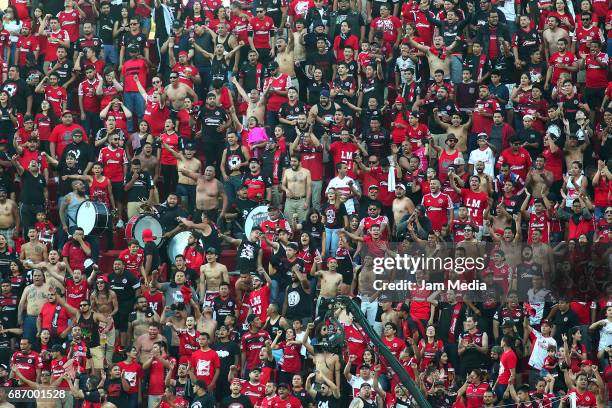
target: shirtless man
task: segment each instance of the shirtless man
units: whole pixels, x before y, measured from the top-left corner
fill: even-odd
[[[366,316],[370,324],[374,327],[380,325],[380,322],[375,323],[375,319],[378,309],[377,291],[373,287],[374,281],[378,278],[373,269],[373,257],[369,255],[364,256],[363,265],[354,269],[354,277],[352,282],[353,290],[361,300],[361,310]],[[343,233],[340,239],[347,239]]]
[[[492,177],[484,172],[486,167],[484,161],[478,160],[474,166],[474,175],[480,179],[480,187],[479,191],[484,192],[491,196],[493,193],[494,185],[494,181]]]
[[[136,301],[135,307],[135,311],[130,314],[128,326],[128,339],[130,343],[134,343],[138,337],[147,332],[149,325],[152,323],[161,321],[159,315],[149,308],[149,304],[144,296],[139,296]]]
[[[200,297],[203,301],[205,306],[212,306],[213,301],[219,294],[220,284],[223,282],[230,282],[229,274],[226,266],[217,262],[218,256],[216,249],[211,247],[206,250],[206,263],[200,267],[200,281],[199,283]]]
[[[300,155],[292,155],[290,162],[290,167],[285,170],[282,177],[281,187],[286,195],[286,201],[284,210],[284,214],[287,219],[294,219],[293,215],[297,214],[300,223],[306,220],[308,208],[311,201],[312,187],[312,183],[311,174],[309,170],[301,167]]]
[[[398,183],[396,186],[395,194],[396,198],[393,200],[392,207],[393,217],[395,226],[399,225],[400,222],[405,215],[408,215],[413,213],[415,209],[415,206],[411,199],[406,196],[406,188],[404,184]]]
[[[288,75],[291,79],[293,85],[297,84],[295,69],[294,46],[294,38],[292,34],[288,39],[288,43],[284,38],[277,38],[276,43],[276,55],[275,59],[279,66],[280,73]]]
[[[154,191],[152,195],[154,198],[152,204],[159,204],[159,193],[156,186],[160,173],[160,165],[159,160],[154,153],[153,147],[151,143],[144,143],[142,151],[138,155],[134,157],[140,160],[141,164],[142,170],[147,171],[153,179],[153,187],[152,187]]]
[[[160,341],[166,343],[166,339],[160,333],[160,327],[159,323],[151,323],[148,328],[147,332],[138,337],[135,343],[136,348],[138,356],[138,360],[141,364],[150,359],[152,350],[155,343],[160,342]]]
[[[18,326],[23,327],[23,336],[33,342],[37,333],[36,322],[42,306],[46,303],[50,285],[44,281],[44,273],[40,270],[33,270],[32,275],[33,283],[27,286],[24,290],[21,297],[18,308]]]
[[[47,252],[47,246],[43,243],[38,240],[38,233],[36,229],[32,227],[28,229],[28,237],[29,241],[21,246],[20,256],[20,260],[25,261],[27,260],[33,263],[37,263],[47,261],[48,257]]]
[[[472,122],[472,117],[471,112],[468,112],[469,117],[467,122],[464,124],[461,123],[461,115],[458,113],[453,113],[451,116],[451,120],[450,124],[443,122],[440,118],[438,114],[438,108],[434,108],[433,111],[434,115],[433,116],[436,123],[448,133],[453,134],[457,137],[458,141],[457,142],[456,147],[460,152],[465,153],[467,152],[467,140],[469,132]]]
[[[217,326],[217,321],[213,317],[213,309],[209,306],[205,306],[201,314],[199,312],[196,307],[194,309],[196,320],[196,328],[198,332],[203,333],[207,333],[211,342],[214,342]]]
[[[541,156],[536,158],[533,168],[528,171],[525,183],[525,187],[530,191],[533,198],[542,198],[542,194],[547,194],[548,190],[553,182],[553,176],[551,172],[544,169],[545,159]]]
[[[265,117],[266,103],[266,99],[262,97],[257,88],[251,90],[248,95],[244,89],[240,84],[236,77],[232,77],[232,82],[242,99],[247,102],[247,106],[246,117],[248,118],[255,117],[259,123],[264,123]],[[236,114],[233,111],[232,114]],[[240,122],[236,120],[235,122]]]
[[[174,150],[167,144],[162,141],[162,146],[177,159],[178,182],[177,187],[177,195],[180,199],[183,208],[187,211],[191,213],[195,205],[194,201],[196,181],[190,177],[186,176],[182,171],[183,170],[194,173],[199,174],[202,166],[201,161],[195,157],[196,150],[194,144],[190,142],[185,143],[182,153]]]
[[[543,32],[544,48],[546,61],[548,61],[553,54],[559,51],[558,46],[558,41],[563,38],[567,39],[567,44],[571,44],[571,40],[568,35],[567,31],[560,27],[560,22],[558,18],[554,16],[549,16],[547,20],[547,28]]]
[[[111,362],[114,349],[116,334],[113,317],[119,310],[118,300],[116,294],[109,286],[106,276],[97,276],[95,281],[96,287],[90,298],[91,310],[104,317],[99,321],[100,335],[100,341],[101,345],[106,346],[106,360]],[[98,273],[97,269],[93,272]]]
[[[44,271],[45,281],[54,287],[60,289],[62,293],[64,292],[63,277],[66,272],[66,265],[64,262],[60,262],[60,256],[58,250],[51,250],[48,254],[48,260],[46,261],[35,263],[30,260],[24,260],[23,265],[28,269],[39,269]],[[56,275],[62,277],[61,281],[52,275]]]
[[[430,79],[433,79],[435,71],[440,70],[444,70],[444,78],[446,79],[450,78],[450,59],[449,57],[453,48],[459,44],[456,40],[448,47],[444,47],[444,39],[442,35],[437,35],[433,37],[433,46],[431,47],[415,42],[411,36],[407,38],[408,44],[412,47],[424,53],[427,58],[429,65]]]
[[[320,293],[317,300],[316,315],[323,314],[327,311],[329,300],[333,299],[338,293],[338,287],[342,282],[342,275],[337,272],[338,262],[335,258],[328,258],[327,263],[328,271],[318,270],[322,264],[322,258],[318,255],[314,258],[314,262],[312,274],[318,278],[320,282]]]
[[[58,389],[58,385],[64,381],[69,380],[70,382],[70,377],[68,373],[65,373],[52,382],[51,379],[51,370],[42,370],[40,376],[41,383],[34,382],[24,377],[18,368],[14,366],[11,367],[12,374],[30,389],[37,390],[49,390],[49,394],[40,393],[40,397],[36,398],[36,408],[56,408],[57,398],[53,398],[53,391]]]
[[[390,299],[386,295],[382,295],[379,301],[382,310],[381,319],[381,323],[384,328],[385,324],[390,322],[395,324],[397,327],[401,327],[400,325],[401,321],[401,317],[399,313],[392,307],[392,303]]]
[[[164,92],[165,100],[169,103],[169,107],[171,111],[176,113],[183,109],[184,102],[186,97],[189,96],[191,97],[193,102],[199,101],[197,95],[192,88],[178,80],[178,76],[171,76],[170,83],[165,89]]]
[[[196,181],[195,212],[196,213],[194,219],[201,219],[201,214],[205,212],[211,214],[209,218],[215,223],[219,216],[223,217],[228,204],[226,194],[222,184],[219,180],[215,178],[215,170],[213,166],[209,166],[205,168],[203,175],[189,170],[185,168],[181,169],[180,173]],[[219,202],[222,201],[221,209],[219,213]]]
[[[0,234],[6,238],[9,246],[14,248],[14,238],[20,233],[20,221],[18,207],[15,201],[8,198],[6,189],[4,187],[0,187]]]
[[[310,354],[313,354],[312,359],[315,366],[315,371],[317,371],[326,377],[333,380],[336,386],[340,387],[340,378],[341,364],[338,355],[326,349],[320,350],[315,350],[309,343],[309,334],[314,330],[314,323],[308,323],[306,334],[303,338],[303,343]]]

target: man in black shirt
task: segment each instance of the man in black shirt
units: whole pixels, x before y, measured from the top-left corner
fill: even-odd
[[[127,333],[128,323],[130,314],[133,310],[133,306],[137,297],[140,296],[142,291],[140,281],[130,273],[125,273],[125,264],[123,260],[119,259],[115,259],[113,266],[113,272],[108,275],[108,280],[110,288],[116,293],[118,304],[118,311],[114,316],[115,327],[119,330],[121,338],[121,345],[129,344]]]
[[[88,143],[83,141],[83,131],[80,129],[75,129],[72,135],[73,139],[71,143],[65,147],[62,153],[60,163],[65,162],[65,158],[71,153],[76,159],[76,166],[81,170],[82,174],[88,174],[92,167],[95,160],[93,146]]]
[[[316,51],[307,57],[307,64],[311,70],[310,74],[313,75],[315,67],[320,68],[323,74],[322,78],[323,82],[329,83],[335,75],[336,71],[336,59],[333,53],[327,48],[327,42],[325,38],[316,38]]]
[[[206,159],[206,163],[204,167],[210,166],[214,166],[217,174],[221,174],[220,167],[222,154],[225,143],[225,131],[229,128],[230,124],[229,118],[224,108],[217,106],[216,101],[216,94],[213,92],[209,92],[206,97],[206,103],[200,113],[200,120],[202,123],[202,131],[201,129],[203,152]]]
[[[233,236],[239,236],[244,233],[243,227],[245,224],[247,216],[254,208],[258,206],[257,202],[248,199],[247,192],[247,185],[241,185],[238,190],[236,199],[231,204],[218,226],[223,231],[229,231],[229,234]]]
[[[160,264],[160,257],[158,248],[154,241],[158,238],[153,235],[152,229],[144,229],[142,235],[143,241],[145,242],[144,251],[144,272],[145,276],[149,277],[152,275],[152,271],[156,270]]]
[[[116,65],[118,61],[118,57],[117,48],[114,42],[113,31],[115,21],[110,14],[110,4],[106,3],[101,3],[100,8],[100,15],[98,21],[98,34],[101,39],[103,44],[105,63]]]
[[[257,51],[249,50],[247,60],[242,63],[239,72],[239,83],[248,95],[252,89],[261,90],[263,83],[263,75],[264,69],[262,64],[258,60]]]
[[[183,208],[178,205],[178,196],[174,193],[170,193],[167,198],[165,205],[160,206],[159,221],[164,232],[163,238],[168,239],[181,230],[182,224],[177,221],[177,217],[187,218],[188,214]]]
[[[128,212],[128,217],[132,214],[136,214],[143,202],[151,202],[154,184],[152,178],[147,171],[143,170],[139,159],[132,159],[131,166],[125,178],[125,184],[123,188],[127,192]]]
[[[215,408],[216,401],[214,399],[212,395],[207,392],[207,383],[203,380],[199,379],[194,382],[193,387],[194,399],[189,408]]]
[[[236,378],[232,380],[230,387],[231,394],[223,399],[221,402],[221,408],[232,408],[236,407],[249,408],[253,408],[250,399],[245,395],[241,393],[242,387],[239,379]]]
[[[341,396],[340,391],[333,381],[328,378],[322,373],[311,373],[307,378],[305,388],[311,398],[314,399],[318,407],[339,408],[340,406],[340,398]],[[312,383],[315,378],[319,381],[319,390],[315,390]]]
[[[26,81],[20,78],[20,72],[18,66],[14,65],[8,69],[8,79],[2,85],[2,91],[6,91],[11,98],[11,102],[14,108],[19,112],[30,114],[32,110],[33,98],[30,87],[27,85]]]
[[[29,228],[34,226],[36,219],[36,213],[43,211],[48,204],[48,193],[46,181],[40,172],[40,164],[35,160],[31,160],[27,169],[24,169],[19,162],[19,156],[15,155],[10,159],[18,174],[22,179],[22,187],[20,199],[20,213],[21,225],[24,232],[22,236],[26,236]]]
[[[18,255],[13,249],[9,247],[7,239],[2,235],[0,235],[0,277],[3,279],[8,279],[10,274],[10,263],[13,261],[18,259]]]
[[[571,309],[568,299],[560,298],[556,306],[556,312],[552,320],[553,326],[552,335],[557,342],[557,344],[563,344],[562,337],[562,333],[567,335],[571,328],[581,325],[579,319],[576,313]]]
[[[231,365],[238,365],[239,358],[241,350],[238,343],[230,340],[230,332],[227,326],[223,325],[220,325],[217,334],[217,341],[210,347],[218,353],[220,361],[220,374],[216,386],[216,393],[219,400],[226,392],[229,386],[228,377]]]

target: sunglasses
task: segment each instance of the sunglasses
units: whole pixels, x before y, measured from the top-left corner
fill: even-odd
[[[139,24],[136,22],[132,22],[128,24],[131,26],[136,26]]]
[[[256,10],[257,13],[264,13],[264,10]]]
[[[170,79],[178,79],[178,76],[170,76]]]
[[[88,304],[80,304],[80,307],[87,307],[90,305]]]
[[[367,163],[371,164],[375,164],[379,162],[377,161],[370,161]]]

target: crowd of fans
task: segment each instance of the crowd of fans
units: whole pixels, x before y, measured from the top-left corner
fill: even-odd
[[[297,408],[400,408],[417,406],[416,389],[435,407],[612,408],[612,250],[612,84],[610,77],[612,13],[609,0],[391,0],[241,0],[228,4],[219,0],[10,0],[0,19],[0,407]],[[485,260],[460,271],[435,264],[421,268],[376,270],[380,258],[397,256]],[[414,381],[414,389],[398,376],[380,350],[389,350]],[[382,290],[379,284],[408,280],[420,286],[410,291]],[[422,287],[421,282],[463,282],[464,289]],[[336,296],[351,297],[364,314],[352,314]],[[97,203],[91,217],[78,216],[82,204]],[[133,231],[143,216],[158,227]],[[58,394],[14,393],[18,390],[64,390]]]

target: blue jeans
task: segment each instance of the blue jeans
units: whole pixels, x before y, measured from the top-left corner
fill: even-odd
[[[450,62],[450,72],[451,80],[453,84],[457,84],[462,82],[462,72],[463,68],[462,57],[453,55]]]
[[[339,245],[339,229],[335,229],[325,228],[326,238],[326,253],[330,256],[335,256],[336,251]]]
[[[32,344],[36,338],[37,332],[37,328],[36,324],[37,320],[37,316],[25,315],[23,317],[23,337],[29,339]]]
[[[279,123],[278,118],[278,112],[267,111],[266,116],[266,127],[268,127],[272,133],[276,125]]]
[[[105,44],[103,45],[104,53],[104,57],[105,63],[110,64],[117,65],[118,63],[118,55],[117,46],[113,44]]]
[[[495,395],[496,394],[498,402],[499,401],[504,401],[503,396],[508,386],[507,384],[497,384],[494,390]]]
[[[100,128],[100,121],[99,112],[85,112],[85,119],[82,125],[85,129],[85,133],[91,137],[91,135],[95,135]]]
[[[612,38],[608,38],[607,43],[607,53],[609,57],[612,57]]]
[[[190,214],[193,210],[195,205],[195,198],[196,194],[195,190],[195,186],[191,185],[181,184],[177,184],[176,191],[177,196],[181,199],[181,201],[187,209]],[[215,221],[217,220],[212,220]]]
[[[273,279],[271,280],[270,291],[270,304],[274,303],[280,306],[282,306],[282,305],[279,301],[280,282],[277,280]]]
[[[144,101],[142,97],[139,92],[124,92],[124,105],[131,111],[133,115],[132,119],[128,121],[128,129],[129,133],[134,132],[135,128],[134,123],[134,118],[139,122],[141,121],[144,115],[145,106]]]

